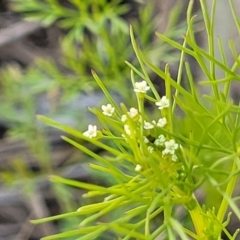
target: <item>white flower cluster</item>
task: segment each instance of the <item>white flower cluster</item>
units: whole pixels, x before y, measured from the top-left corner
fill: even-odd
[[[166,137],[162,134],[158,136],[156,140],[155,138],[154,144],[156,147],[165,148],[162,151],[162,155],[164,158],[167,154],[168,155],[171,157],[172,161],[177,161],[177,157],[175,153],[175,151],[179,148],[179,144],[175,143],[175,140],[173,139],[167,141]]]
[[[122,134],[126,141],[127,141],[126,137],[130,137],[132,139],[136,137],[138,129],[140,129],[141,124],[143,124],[142,128],[143,128],[146,133],[146,137],[145,135],[143,141],[147,146],[148,152],[152,154],[155,150],[158,151],[160,150],[163,157],[171,157],[172,161],[177,161],[177,157],[175,153],[179,146],[174,139],[169,139],[161,133],[158,137],[152,137],[154,141],[149,140],[147,136],[152,132],[156,132],[155,128],[162,128],[166,127],[168,123],[166,117],[159,118],[157,121],[154,120],[150,122],[142,119],[138,110],[138,109],[131,107],[127,113],[121,116],[121,121],[123,125],[124,134]],[[134,92],[139,93],[144,95],[151,88],[147,84],[145,80],[141,82],[136,82],[134,85]],[[102,105],[102,114],[106,116],[111,117],[114,115],[115,109],[110,103],[106,105]],[[83,133],[83,135],[89,138],[93,138],[97,136],[97,125],[89,125],[88,130]],[[169,107],[169,100],[166,96],[162,96],[160,100],[155,103],[157,107],[161,110]],[[135,171],[141,171],[141,166],[137,164]],[[141,119],[141,121],[137,120]]]
[[[167,154],[171,155],[172,161],[176,161],[177,159],[177,157],[175,153],[175,150],[177,150],[179,146],[177,143],[176,144],[174,139],[170,139],[172,140],[167,141],[164,143],[165,147],[165,148],[162,152],[163,157],[165,155],[169,155]]]

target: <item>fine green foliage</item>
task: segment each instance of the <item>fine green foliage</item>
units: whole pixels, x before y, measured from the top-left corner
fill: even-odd
[[[229,45],[234,58],[232,66],[228,65],[224,48],[220,39],[215,47],[214,26],[214,17],[217,1],[213,0],[211,13],[207,11],[206,1],[200,0],[202,16],[208,41],[208,50],[201,48],[195,38],[195,19],[192,15],[193,1],[190,1],[187,16],[187,27],[182,44],[162,33],[156,33],[157,37],[167,46],[179,51],[179,65],[177,78],[173,79],[170,74],[170,65],[166,64],[163,70],[156,65],[156,58],[146,52],[148,41],[142,42],[133,33],[140,37],[140,29],[135,24],[130,30],[131,43],[138,62],[130,61],[132,54],[128,55],[129,47],[121,56],[120,68],[117,59],[118,51],[113,52],[111,45],[119,46],[121,52],[125,46],[120,44],[127,39],[121,34],[127,30],[126,24],[117,18],[108,17],[115,12],[121,14],[127,12],[127,6],[114,7],[104,1],[89,1],[90,13],[102,10],[101,4],[106,4],[107,13],[104,17],[80,19],[74,15],[87,6],[79,1],[70,1],[76,9],[65,8],[56,1],[29,1],[15,0],[15,9],[33,16],[32,12],[37,12],[35,16],[49,24],[59,19],[62,26],[72,28],[63,44],[70,61],[65,61],[78,74],[77,69],[81,67],[74,55],[75,45],[71,51],[70,44],[78,40],[82,44],[85,66],[92,68],[92,76],[106,97],[106,103],[100,108],[88,108],[98,118],[100,127],[92,123],[88,124],[88,130],[82,132],[43,116],[38,116],[38,119],[69,134],[63,139],[95,160],[89,165],[96,173],[100,172],[113,180],[106,186],[75,181],[57,176],[51,176],[51,181],[59,185],[64,184],[87,191],[82,197],[91,201],[75,211],[70,210],[60,215],[31,221],[35,223],[66,219],[79,219],[79,227],[51,236],[44,237],[45,240],[56,239],[128,239],[149,240],[158,239],[177,239],[220,240],[223,233],[227,239],[237,239],[238,229],[232,234],[227,229],[231,216],[228,207],[240,220],[240,213],[237,198],[232,197],[240,170],[239,151],[239,131],[240,127],[239,108],[231,99],[230,87],[232,82],[240,80],[239,69],[239,55],[231,41]],[[201,84],[209,88],[204,95],[198,88],[187,60],[189,55],[195,59],[202,74]],[[128,83],[128,94],[123,97],[124,103],[117,102],[112,95],[111,84],[115,89],[128,81],[127,72],[130,76]],[[165,82],[165,95],[160,96],[151,79],[152,72]],[[119,31],[113,34],[114,40],[100,27],[110,18],[112,25],[117,23]],[[84,28],[94,34],[98,33],[100,37],[95,42],[87,37],[80,38]],[[174,211],[179,205],[184,207],[187,218],[185,222]],[[100,155],[86,147],[86,142],[94,145],[103,150]],[[239,19],[230,0],[231,10],[239,33]],[[97,46],[103,41],[107,46],[102,54]],[[222,79],[217,79],[216,74],[217,69],[224,73]],[[221,53],[222,60],[216,59],[215,48]],[[196,190],[205,194],[204,198],[200,200]],[[123,71],[123,59],[128,60]],[[75,30],[75,23],[79,24],[79,31]],[[93,19],[100,24],[95,26]],[[115,82],[106,81],[107,77]],[[56,71],[50,64],[50,70]],[[111,69],[118,69],[114,74]],[[210,198],[214,195],[214,203]],[[95,59],[90,63],[86,60]],[[89,75],[85,82],[89,81]]]
[[[139,17],[125,18],[121,15],[128,14],[129,4],[119,4],[119,1],[78,1],[72,1],[65,5],[59,1],[23,0],[11,0],[12,9],[23,14],[28,20],[41,20],[48,25],[56,21],[62,31],[68,31],[59,41],[62,54],[60,59],[38,59],[32,64],[23,69],[20,65],[11,63],[0,68],[0,83],[1,87],[0,106],[1,115],[0,120],[11,129],[6,133],[13,138],[24,140],[32,153],[37,156],[43,172],[50,169],[50,149],[45,126],[35,119],[35,114],[45,114],[52,118],[59,119],[64,122],[70,122],[72,126],[81,130],[87,121],[84,117],[85,103],[81,104],[82,109],[71,107],[81,100],[81,93],[88,94],[98,89],[91,75],[90,69],[97,71],[101,79],[111,92],[116,93],[121,99],[125,99],[130,102],[135,100],[129,87],[129,68],[123,61],[127,60],[137,64],[129,38],[128,29],[130,23],[138,32],[138,43],[145,49],[144,53],[154,62],[158,63],[160,58],[170,62],[176,61],[175,54],[167,55],[171,48],[167,45],[153,40],[152,36],[159,16],[153,17],[153,6],[149,4],[136,5],[135,11]],[[169,27],[174,26],[176,28],[167,29],[166,35],[176,38],[186,30],[184,24],[175,24],[182,9],[178,6],[173,9]],[[95,29],[88,28],[87,23],[92,21]],[[6,172],[9,177],[16,174]],[[16,178],[6,177],[14,182]],[[69,11],[75,13],[69,16]],[[75,20],[74,15],[79,15]],[[66,25],[66,22],[72,23]]]
[[[132,3],[135,7],[133,10],[138,17],[124,17],[129,14],[130,4],[120,3],[122,1],[97,1],[93,0],[89,1],[68,1],[64,4],[59,1],[23,0],[11,0],[13,10],[22,14],[27,20],[38,20],[47,25],[55,23],[66,33],[60,41],[62,56],[59,60],[44,59],[37,61],[34,67],[41,73],[43,77],[52,80],[54,84],[53,88],[59,90],[63,95],[63,101],[73,99],[81,92],[87,92],[95,90],[97,87],[90,73],[90,69],[94,69],[111,92],[113,92],[117,89],[124,89],[120,93],[121,97],[130,101],[133,93],[123,86],[129,85],[129,70],[124,61],[130,61],[138,67],[131,44],[129,40],[129,25],[132,25],[137,31],[137,40],[144,50],[144,54],[154,63],[159,64],[159,59],[164,62],[174,62],[178,58],[177,53],[168,54],[171,48],[168,44],[154,40],[153,35],[156,30],[156,26],[161,18],[160,14],[153,15],[154,10],[151,2],[142,4]],[[176,7],[172,9],[169,20],[168,27],[165,31],[165,35],[174,39],[178,39],[186,30],[185,24],[178,21],[181,10],[181,5],[176,3]]]
[[[135,98],[132,92],[129,73],[129,63],[140,69],[139,64],[134,53],[129,36],[129,25],[132,25],[136,32],[136,40],[146,56],[153,63],[159,65],[160,61],[172,63],[178,61],[179,52],[172,52],[168,54],[172,49],[169,44],[156,40],[154,33],[161,18],[159,13],[154,13],[154,4],[136,0],[133,17],[129,8],[132,4],[126,4],[119,1],[74,1],[10,0],[9,4],[15,12],[19,13],[28,20],[37,20],[48,26],[55,24],[59,27],[62,34],[56,42],[60,49],[51,48],[50,53],[55,50],[62,52],[61,57],[57,59],[46,58],[38,59],[31,64],[23,68],[14,62],[1,66],[0,73],[1,77],[0,82],[0,109],[1,113],[0,122],[10,128],[6,135],[26,144],[26,149],[34,158],[34,164],[37,170],[33,170],[29,165],[25,155],[9,156],[6,169],[1,171],[0,182],[8,186],[12,186],[20,189],[30,197],[35,194],[38,182],[46,179],[49,174],[59,174],[70,164],[74,165],[81,158],[81,164],[89,159],[81,156],[68,158],[64,165],[56,166],[56,159],[52,156],[55,151],[50,139],[47,126],[36,119],[36,114],[44,114],[59,121],[70,124],[79,130],[83,130],[88,121],[84,116],[86,109],[84,99],[85,94],[96,93],[99,89],[91,74],[90,69],[95,69],[109,91],[116,94],[130,105],[135,105]],[[186,30],[186,24],[178,20],[182,10],[181,5],[177,4],[171,10],[168,26],[164,34],[173,39],[179,39]],[[78,202],[72,200],[70,189],[67,195],[68,186],[51,184],[52,189],[57,189],[53,194],[61,208],[61,212],[74,211]],[[81,217],[65,219],[58,224],[60,231],[74,228]],[[110,234],[101,236],[104,240],[112,238]],[[98,176],[106,176],[95,171],[94,180]],[[150,76],[154,73],[148,68]],[[109,183],[115,178],[108,178]],[[125,60],[130,62],[125,64]]]
[[[100,109],[89,109],[98,119],[101,125],[100,131],[96,125],[89,125],[88,130],[83,133],[42,116],[37,116],[40,120],[69,134],[74,138],[63,136],[63,139],[91,157],[98,162],[88,165],[95,170],[110,175],[114,180],[111,186],[102,186],[66,179],[56,176],[51,177],[52,182],[61,183],[87,190],[82,198],[92,198],[99,197],[97,202],[80,207],[77,211],[31,222],[38,223],[77,216],[84,216],[78,229],[42,238],[46,240],[55,239],[63,239],[72,236],[76,239],[99,239],[104,232],[115,235],[112,239],[159,239],[205,239],[220,239],[223,232],[228,239],[236,239],[239,230],[232,234],[226,229],[231,217],[227,213],[228,206],[240,220],[240,213],[236,199],[232,197],[240,169],[239,152],[239,130],[240,126],[239,111],[239,106],[233,104],[230,95],[230,85],[233,80],[240,80],[237,70],[239,66],[239,57],[236,57],[233,66],[228,66],[225,60],[225,54],[221,46],[221,39],[218,49],[223,57],[221,61],[216,59],[214,53],[214,38],[213,29],[214,9],[217,3],[213,4],[212,16],[208,15],[205,0],[200,0],[201,7],[210,49],[204,50],[198,46],[195,39],[192,12],[193,1],[190,1],[187,17],[188,28],[182,45],[157,32],[158,37],[181,52],[177,82],[170,76],[168,64],[163,71],[153,64],[139,47],[135,40],[132,28],[130,32],[132,45],[138,60],[140,67],[136,67],[128,62],[131,74],[132,90],[136,95],[136,103],[130,106],[128,102],[120,104],[116,102],[96,73],[92,72],[94,78],[105,95],[108,103]],[[209,95],[202,95],[196,87],[189,65],[186,61],[187,54],[194,57],[203,74],[203,84],[210,88]],[[149,68],[165,81],[166,96],[159,96],[148,74]],[[174,208],[179,205],[184,206],[192,221],[192,226],[186,226],[179,217],[174,215]],[[205,205],[201,205],[195,191],[206,191],[210,188],[214,189],[214,198],[219,200],[210,205],[207,195],[205,199]],[[89,142],[104,150],[105,155],[98,155],[72,138]],[[225,78],[217,79],[215,74],[217,67],[225,73]],[[181,83],[184,69],[189,89],[184,88]],[[239,20],[231,3],[233,15],[239,30]],[[146,102],[154,108],[154,115],[145,106]],[[219,85],[223,83],[224,87],[220,89]]]
[[[94,0],[90,0],[85,2],[77,0],[72,0],[67,2],[63,5],[60,1],[52,0],[48,1],[30,0],[25,1],[19,0],[13,0],[12,3],[13,9],[18,12],[23,12],[28,19],[33,20],[37,20],[42,22],[47,25],[51,25],[58,20],[62,28],[71,29],[68,37],[72,40],[83,41],[83,32],[87,30],[93,33],[99,33],[99,31],[109,23],[112,31],[119,30],[123,32],[127,31],[128,27],[126,23],[120,16],[127,13],[129,9],[128,4],[120,4],[121,1],[117,0],[113,1],[100,0],[98,1]]]

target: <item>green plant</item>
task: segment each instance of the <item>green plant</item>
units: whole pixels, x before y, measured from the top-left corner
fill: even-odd
[[[131,17],[127,18],[123,15],[129,13],[130,5],[119,1],[70,1],[64,4],[58,1],[22,0],[12,0],[12,9],[23,14],[27,20],[37,20],[49,25],[56,22],[60,28],[68,32],[60,41],[61,49],[63,54],[60,61],[43,59],[36,62],[36,68],[48,78],[53,80],[55,83],[54,87],[58,87],[63,93],[63,102],[70,98],[73,99],[81,92],[88,92],[97,88],[91,76],[90,69],[97,71],[99,75],[111,92],[113,92],[117,89],[123,89],[120,94],[123,98],[130,100],[132,95],[129,90],[123,86],[128,85],[129,79],[128,69],[124,61],[130,61],[139,64],[133,60],[135,59],[129,39],[128,32],[128,27],[130,23],[137,31],[138,36],[137,40],[144,50],[144,52],[154,63],[159,64],[159,59],[163,59],[168,62],[173,62],[176,58],[176,53],[167,54],[171,50],[167,44],[158,42],[153,40],[153,33],[161,16],[158,14],[153,17],[153,7],[151,3],[134,4],[136,7],[135,11],[139,17]],[[185,32],[185,27],[183,22],[178,23],[179,16],[181,12],[181,5],[177,4],[172,10],[170,15],[169,22],[165,34],[170,37],[177,38]],[[63,74],[63,69],[67,70],[68,74]]]
[[[95,69],[111,92],[117,92],[119,97],[129,102],[136,101],[129,87],[129,69],[123,61],[127,60],[139,67],[130,43],[128,32],[128,27],[130,23],[138,32],[137,40],[153,63],[159,64],[159,59],[169,62],[175,61],[175,53],[167,54],[172,49],[167,45],[154,40],[152,36],[160,15],[153,16],[153,6],[149,4],[139,4],[135,10],[138,16],[127,18],[123,15],[128,14],[129,4],[123,4],[118,1],[52,1],[30,0],[26,1],[18,0],[12,0],[12,9],[16,12],[20,13],[29,20],[41,21],[48,26],[56,22],[64,34],[59,39],[62,55],[60,59],[38,59],[32,64],[23,68],[17,64],[9,64],[0,68],[1,101],[0,108],[1,113],[0,121],[6,123],[9,128],[7,136],[26,142],[27,151],[34,156],[37,172],[33,171],[27,162],[24,155],[14,159],[9,159],[7,166],[1,173],[0,180],[3,184],[21,189],[30,196],[36,193],[36,189],[39,179],[45,179],[47,174],[56,174],[66,167],[61,165],[61,169],[55,169],[55,159],[51,159],[52,147],[48,137],[48,128],[35,119],[35,114],[45,114],[60,121],[68,122],[80,131],[87,122],[83,117],[85,108],[76,110],[70,106],[73,101],[77,102],[81,93],[89,93],[96,90],[96,84],[91,75],[90,69]],[[171,12],[171,17],[165,34],[177,39],[185,30],[184,23],[176,24],[181,10],[178,4]],[[61,211],[71,211],[66,202],[61,196],[61,190],[53,193],[61,207]],[[64,230],[76,225],[64,225],[68,220],[63,220]],[[68,163],[73,164],[72,158]],[[75,218],[68,221],[74,222]],[[68,188],[62,185],[62,189]]]
[[[88,93],[96,89],[95,83],[92,79],[89,69],[95,69],[112,92],[116,92],[122,99],[133,99],[132,94],[128,87],[129,74],[128,68],[124,62],[127,59],[133,59],[134,54],[130,45],[127,30],[129,22],[120,15],[127,13],[129,9],[128,4],[121,4],[117,1],[108,2],[104,1],[72,1],[65,5],[57,1],[48,1],[30,0],[26,1],[12,0],[12,9],[25,15],[27,19],[41,20],[45,24],[50,25],[56,20],[61,28],[66,28],[68,33],[61,42],[61,46],[63,54],[60,65],[55,59],[37,59],[36,63],[23,69],[17,64],[7,65],[0,70],[1,99],[0,111],[3,113],[0,120],[9,125],[8,135],[25,140],[33,152],[38,155],[44,169],[49,169],[49,150],[44,127],[35,121],[35,115],[40,113],[69,122],[75,127],[82,130],[78,123],[83,117],[83,111],[78,111],[70,106],[73,101],[78,102],[80,93]],[[155,63],[160,58],[171,61],[174,57],[168,57],[167,53],[170,49],[164,44],[154,43],[149,47],[156,20],[152,20],[152,5],[141,5],[139,9],[139,20],[132,18],[128,21],[139,31],[138,42],[146,49],[146,53]],[[180,13],[179,8],[175,8],[169,25],[174,25]],[[177,29],[169,30],[169,35],[176,37],[185,28],[182,26]],[[38,135],[40,140],[32,141],[34,135]],[[88,27],[88,22],[92,22],[93,29]],[[111,48],[116,44],[118,48]],[[35,146],[42,146],[41,150]]]
[[[60,129],[76,138],[89,142],[103,149],[106,153],[102,155],[97,154],[75,140],[64,136],[63,139],[98,161],[98,164],[89,164],[91,168],[109,175],[115,179],[111,186],[100,186],[66,179],[56,176],[51,177],[52,181],[88,190],[82,197],[87,198],[99,197],[97,202],[81,207],[76,211],[67,213],[52,217],[33,221],[37,223],[76,216],[84,216],[84,220],[80,222],[79,228],[52,236],[42,238],[47,240],[66,238],[73,235],[77,239],[99,239],[102,233],[107,232],[113,233],[115,239],[155,239],[159,237],[163,239],[220,239],[223,232],[228,239],[236,239],[239,230],[231,234],[227,229],[231,214],[227,214],[228,208],[240,219],[240,213],[237,204],[238,198],[231,197],[236,186],[239,169],[239,106],[233,104],[230,95],[230,85],[232,81],[240,79],[237,73],[239,66],[239,56],[231,44],[231,50],[235,58],[233,66],[228,66],[221,40],[218,41],[218,49],[221,53],[222,60],[216,60],[214,52],[214,13],[217,1],[213,1],[212,15],[208,14],[205,0],[200,0],[203,18],[205,25],[209,49],[205,50],[198,46],[195,39],[193,22],[195,18],[190,15],[194,1],[190,1],[187,16],[188,28],[182,45],[159,33],[156,36],[182,52],[176,81],[170,77],[168,63],[163,71],[150,62],[137,45],[131,29],[131,39],[133,47],[141,68],[137,68],[127,61],[131,71],[131,77],[133,88],[136,94],[136,104],[132,105],[116,103],[96,73],[92,72],[94,78],[105,95],[109,104],[102,106],[102,110],[96,109],[88,109],[98,117],[101,127],[99,131],[96,125],[89,125],[88,130],[82,133],[43,116],[38,116],[39,119],[50,125]],[[194,57],[197,62],[205,80],[200,82],[210,88],[210,94],[201,95],[194,81],[189,64],[185,60],[187,55]],[[165,81],[166,95],[160,97],[149,77],[147,69],[151,69]],[[192,222],[191,226],[187,226],[174,216],[174,208],[179,205],[184,206]],[[213,195],[204,199],[205,204],[201,205],[198,198],[195,194],[196,189],[205,192],[210,188]],[[183,71],[185,69],[189,88],[185,89],[181,85]],[[232,1],[229,1],[238,31],[240,26]],[[215,72],[219,67],[225,75],[222,79],[216,79]],[[155,106],[155,110],[153,115],[145,106],[145,101]],[[212,202],[208,200],[213,196],[220,201]],[[219,84],[224,85],[222,91]],[[154,120],[151,116],[158,116]]]
[[[43,114],[69,122],[75,127],[82,130],[78,123],[83,117],[83,111],[78,111],[70,106],[73,101],[78,102],[80,93],[88,93],[96,89],[95,83],[92,79],[89,69],[95,69],[113,93],[118,88],[117,94],[124,99],[133,99],[132,94],[128,87],[129,73],[124,60],[133,58],[134,54],[130,45],[127,30],[128,23],[126,19],[122,18],[121,14],[127,13],[129,7],[126,3],[120,6],[119,1],[114,1],[109,4],[105,1],[73,1],[65,6],[57,1],[46,1],[32,0],[24,1],[12,1],[12,8],[16,11],[25,14],[27,19],[41,20],[47,25],[57,21],[62,28],[66,27],[69,32],[61,42],[62,54],[61,64],[54,59],[38,58],[36,62],[22,70],[20,65],[14,64],[5,66],[0,70],[1,100],[0,110],[2,114],[0,120],[9,125],[8,135],[25,140],[30,148],[38,157],[44,170],[51,168],[49,162],[50,156],[45,129],[34,120],[37,113]],[[171,49],[164,44],[154,43],[149,47],[156,20],[152,20],[152,5],[142,5],[139,10],[139,20],[131,18],[130,23],[138,30],[138,42],[146,49],[146,53],[155,63],[161,58],[172,61],[174,54],[168,57],[167,52]],[[169,24],[174,25],[180,13],[179,8],[175,8],[172,14],[172,19]],[[169,30],[169,35],[176,37],[185,28],[182,26],[177,29]],[[92,31],[87,27],[87,23],[92,21],[97,31]],[[111,24],[108,29],[108,18]],[[90,11],[93,7],[97,11]],[[111,48],[116,44],[118,48]],[[87,33],[82,29],[88,29]],[[38,140],[32,136],[38,136]],[[75,13],[70,15],[69,11]],[[66,26],[66,22],[71,23]]]

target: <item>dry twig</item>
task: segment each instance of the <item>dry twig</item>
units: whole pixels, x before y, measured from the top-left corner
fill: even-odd
[[[30,22],[24,21],[20,21],[18,22],[13,24],[6,28],[0,29],[0,48],[1,48],[6,45],[14,42],[30,34],[44,26],[41,23],[37,22]]]

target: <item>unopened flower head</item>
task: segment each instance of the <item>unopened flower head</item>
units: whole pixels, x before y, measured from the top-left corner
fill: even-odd
[[[177,157],[174,153],[172,156],[172,161],[175,162],[179,159]]]
[[[144,129],[149,130],[154,128],[154,125],[152,123],[145,121],[144,122]]]
[[[125,124],[124,127],[124,131],[125,131],[127,135],[131,135],[131,131],[129,125]]]
[[[163,146],[166,140],[165,136],[161,134],[161,135],[158,136],[158,137],[154,142],[155,145],[158,146]]]
[[[83,133],[83,135],[89,138],[93,138],[97,136],[97,126],[95,125],[88,125],[88,130]]]
[[[138,164],[137,164],[135,168],[135,171],[138,172],[142,170],[142,166]]]
[[[106,104],[108,105],[102,105],[103,114],[107,116],[112,116],[115,110],[115,108],[110,104]]]
[[[162,109],[170,107],[169,106],[169,99],[165,96],[163,96],[160,101],[159,101],[155,103],[158,107],[158,109],[162,110]]]
[[[127,118],[127,116],[125,114],[121,116],[121,120],[122,122],[126,122]]]
[[[144,143],[147,143],[145,144],[149,143],[149,142],[148,138],[144,136]]]
[[[154,148],[152,146],[148,146],[148,149],[149,153],[153,153],[154,152]]]
[[[129,112],[128,113],[129,117],[131,118],[135,118],[138,114],[139,113],[137,109],[135,108],[130,108]]]
[[[147,91],[151,88],[147,85],[146,81],[141,81],[143,82],[135,82],[134,87],[134,91],[137,93],[146,93],[146,91]]]
[[[164,116],[164,118],[160,118],[157,123],[158,128],[159,127],[163,127],[167,124],[167,120]]]

